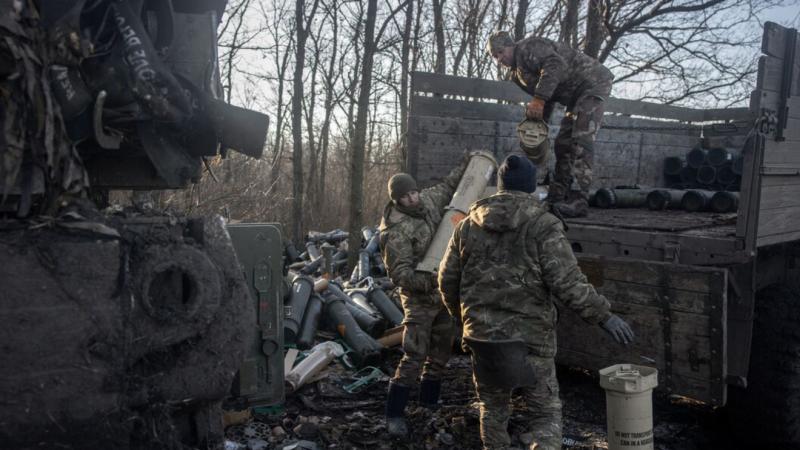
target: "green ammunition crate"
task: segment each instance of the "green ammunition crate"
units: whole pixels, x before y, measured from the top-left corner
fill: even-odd
[[[257,329],[235,381],[232,391],[233,396],[245,401],[252,406],[282,403],[284,398],[283,327],[282,276],[282,262],[283,248],[280,224],[229,224],[227,228],[232,240],[236,254],[251,294],[252,310],[257,318]]]

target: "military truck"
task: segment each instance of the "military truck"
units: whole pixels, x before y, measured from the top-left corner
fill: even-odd
[[[743,156],[739,207],[733,214],[635,209],[591,209],[587,217],[567,220],[568,234],[582,269],[594,286],[611,300],[613,310],[630,322],[638,337],[631,347],[616,346],[598,327],[588,326],[569,310],[560,309],[558,362],[593,370],[623,362],[653,366],[659,369],[659,389],[671,394],[688,397],[728,411],[731,417],[745,418],[752,436],[762,443],[777,442],[800,444],[800,305],[797,258],[800,254],[800,46],[796,31],[767,22],[764,31],[756,85],[747,108],[699,109],[612,98],[607,100],[604,124],[595,145],[594,182],[596,189],[623,186],[665,187],[664,158],[681,157],[701,142],[710,147],[726,147]],[[448,170],[463,150],[479,148],[492,151],[499,159],[512,152],[520,152],[516,129],[529,96],[512,83],[414,72],[409,117],[407,168],[423,185],[429,185]],[[555,133],[559,121],[551,121],[551,138]]]

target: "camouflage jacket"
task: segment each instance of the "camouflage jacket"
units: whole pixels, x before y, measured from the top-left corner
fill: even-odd
[[[471,206],[468,217],[457,226],[439,269],[439,285],[443,300],[451,315],[462,321],[464,336],[488,340],[522,339],[535,354],[544,357],[555,356],[557,311],[551,297],[556,298],[578,313],[588,323],[599,324],[610,317],[609,302],[593,288],[579,268],[559,219],[541,208],[532,195],[513,191],[502,191],[492,196],[478,201]]]
[[[538,37],[530,37],[517,42],[514,47],[514,64],[512,68],[512,80],[528,93],[546,100],[553,100],[568,106],[574,104],[580,96],[593,94],[603,97],[607,96],[613,79],[613,73],[596,60],[565,44]]]
[[[432,293],[435,287],[435,279],[429,273],[415,272],[415,268],[424,255],[443,216],[443,211],[450,201],[466,168],[467,160],[463,160],[459,166],[454,169],[439,184],[420,191],[420,201],[423,206],[423,217],[416,217],[400,212],[392,201],[386,205],[380,227],[380,240],[382,257],[391,280],[401,288],[401,293],[407,295],[414,293]]]

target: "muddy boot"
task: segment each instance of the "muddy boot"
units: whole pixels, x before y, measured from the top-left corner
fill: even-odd
[[[553,204],[564,202],[566,198],[566,191],[565,187],[551,180],[548,186],[548,193],[546,199],[545,199],[548,203]],[[548,175],[549,178],[549,172]]]
[[[563,218],[570,218],[585,217],[588,213],[588,201],[583,198],[578,198],[568,201],[553,204],[553,208],[557,210]]]
[[[419,402],[421,406],[433,410],[437,409],[441,390],[441,380],[423,379],[420,384]]]
[[[404,411],[409,398],[410,387],[391,382],[389,385],[386,407],[386,427],[388,432],[391,437],[398,438],[406,437],[408,433],[408,429],[405,417]]]

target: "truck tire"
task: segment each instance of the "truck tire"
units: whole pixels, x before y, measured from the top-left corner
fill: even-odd
[[[758,444],[759,448],[800,448],[800,293],[782,285],[776,285],[757,293],[752,346],[747,389],[729,387],[728,414],[740,439],[750,445]]]

